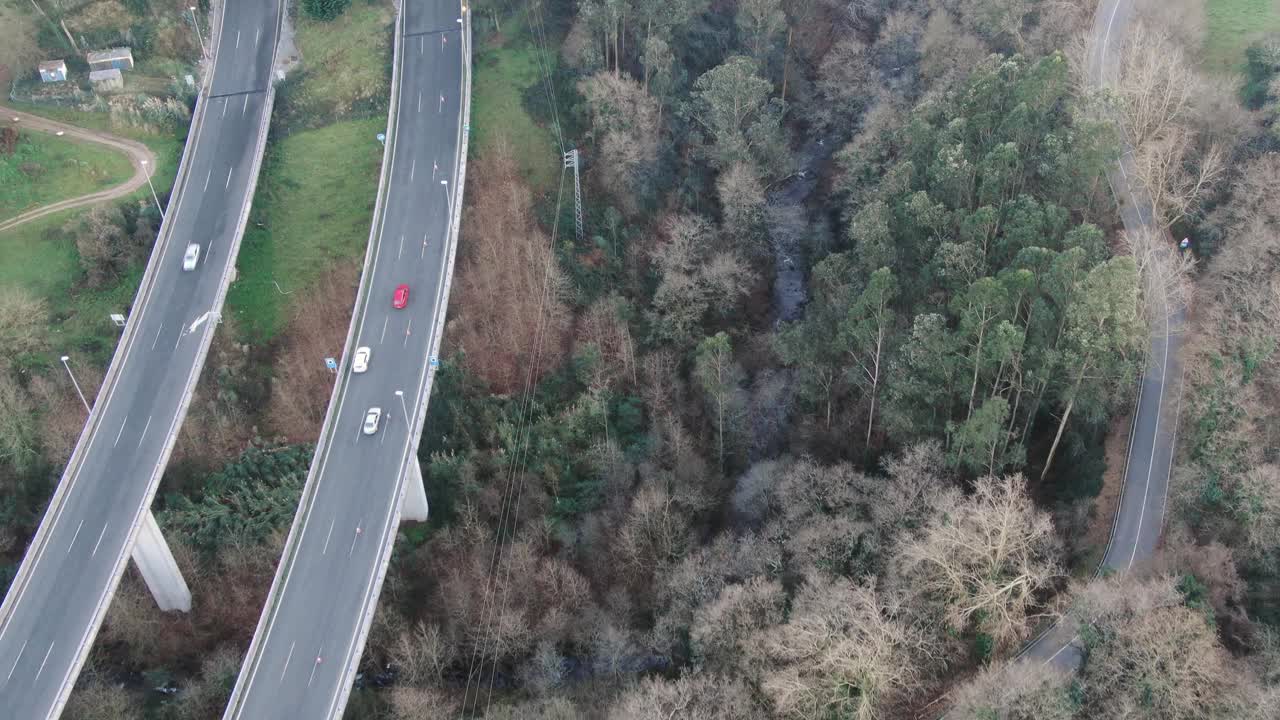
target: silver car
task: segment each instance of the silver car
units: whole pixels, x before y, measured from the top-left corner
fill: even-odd
[[[363,429],[363,434],[368,435],[372,435],[376,433],[379,426],[382,409],[378,407],[372,407],[367,412],[364,420]]]
[[[187,246],[183,259],[183,271],[189,271],[194,270],[197,266],[200,254],[200,244],[192,243]]]
[[[368,369],[369,363],[371,356],[371,349],[365,345],[357,349],[354,355],[352,366],[352,373],[365,373]]]

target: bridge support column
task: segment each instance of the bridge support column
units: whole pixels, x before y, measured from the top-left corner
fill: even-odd
[[[406,478],[406,488],[401,510],[401,521],[427,521],[429,508],[419,461],[414,456],[408,466],[408,478]]]
[[[191,593],[152,513],[148,509],[132,550],[132,557],[160,610],[189,612],[191,608]]]

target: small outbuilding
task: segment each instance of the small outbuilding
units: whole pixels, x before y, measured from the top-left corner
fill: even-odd
[[[64,60],[59,59],[42,62],[38,64],[38,68],[41,79],[43,83],[60,82],[65,81],[67,77],[67,67]]]
[[[133,69],[134,65],[130,47],[118,47],[105,50],[86,53],[86,59],[91,71],[114,69],[123,71]]]
[[[89,79],[95,90],[99,91],[118,90],[123,88],[123,76],[120,70],[115,68],[101,70],[94,70],[89,73]]]

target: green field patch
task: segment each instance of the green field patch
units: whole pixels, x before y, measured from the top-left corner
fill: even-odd
[[[1280,0],[1208,0],[1206,8],[1208,34],[1204,49],[1204,64],[1210,72],[1225,73],[1240,70],[1244,62],[1244,51],[1251,43],[1272,32],[1280,32]]]
[[[277,112],[288,129],[314,128],[338,119],[361,118],[384,114],[388,102],[393,11],[388,2],[354,5],[333,21],[321,22],[300,14],[296,21],[295,43],[302,57],[301,66],[291,74],[280,92],[281,105]]]
[[[295,133],[270,145],[258,185],[253,214],[238,256],[238,278],[232,287],[227,301],[248,341],[264,342],[274,338],[287,323],[289,303],[306,301],[308,284],[338,261],[361,257],[366,248],[383,149],[374,136],[385,127],[381,118],[346,122]]]
[[[504,40],[499,36],[474,49],[471,118],[472,146],[480,156],[502,137],[511,144],[523,175],[537,194],[553,190],[560,163],[553,136],[549,129],[538,124],[524,106],[523,97],[527,90],[541,84],[540,72],[534,46],[526,41]],[[513,21],[506,28],[516,37],[528,37]]]
[[[70,140],[41,132],[22,132],[11,156],[0,154],[0,220],[8,219],[24,211],[61,200],[78,197],[115,186],[127,180],[134,173],[129,160],[122,152],[93,143]]]

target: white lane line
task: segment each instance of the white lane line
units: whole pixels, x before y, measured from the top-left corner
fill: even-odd
[[[51,643],[50,647],[46,653],[34,680],[38,680],[44,669],[54,646],[54,643]]]
[[[335,523],[336,523],[336,517],[331,521],[331,525],[326,536],[323,548],[322,549],[322,555],[327,554],[327,549]]]
[[[69,554],[74,546],[74,544],[82,527],[85,521],[82,519],[79,524],[68,547],[67,552]]]
[[[404,344],[406,346],[411,333],[412,317],[410,317],[406,330]]]
[[[1099,64],[1099,83],[1102,84],[1105,71],[1106,58],[1112,26],[1121,3],[1117,0],[1112,11],[1103,40]]]
[[[259,43],[260,34],[261,30],[261,27],[258,27],[255,31],[255,38],[254,43],[256,47]]]
[[[247,93],[244,97],[244,101],[242,109],[242,117],[247,111],[247,107],[248,95]]]
[[[441,53],[444,53],[445,47],[447,40],[447,36],[443,33],[441,33]]]
[[[174,350],[176,351],[184,334],[183,330],[181,327],[180,330],[175,341]]]
[[[146,425],[145,425],[139,440],[138,446],[140,447],[145,437],[145,435],[149,427],[151,421],[151,417],[149,415]]]
[[[236,41],[236,48],[240,47],[239,46],[240,40],[240,34],[241,34],[239,30],[237,30]]]
[[[425,45],[425,36],[420,36],[420,55],[424,53]]]
[[[120,429],[114,442],[113,447],[117,446],[119,440],[122,435],[124,429],[125,429],[127,422],[127,417],[126,420],[122,422]]]
[[[211,178],[211,167],[207,173],[206,180],[205,180],[202,192],[206,191]]]
[[[417,112],[421,113],[422,103],[422,94],[419,90],[418,97],[417,108]]]
[[[362,529],[358,523],[353,537],[351,546],[349,550],[349,558],[354,551],[354,549],[357,541],[360,537],[362,533]]]
[[[425,233],[423,237],[422,250],[420,254],[420,259],[425,257],[425,251],[427,247],[427,236]]]
[[[403,250],[404,239],[404,235],[402,234],[399,239],[399,247],[397,255],[397,259],[398,261],[401,257]]]
[[[107,526],[104,524],[103,528],[90,556],[96,556],[96,553],[104,537]]]
[[[1079,635],[1074,635],[1071,639],[1042,664],[1047,665],[1051,664],[1056,658],[1059,655],[1070,647],[1078,639]]]
[[[224,189],[228,189],[230,180],[234,169],[234,165],[229,169],[226,181],[224,185]]]
[[[433,167],[432,180],[435,181],[436,179],[436,175],[438,171],[438,160],[433,160]]]
[[[282,683],[294,650],[296,643],[292,643],[282,670],[280,678],[280,682]]]
[[[441,94],[440,97],[439,109],[439,113],[443,113],[443,104],[445,100],[445,98],[444,94]]]
[[[15,660],[13,665],[6,678],[6,684],[14,672],[29,641],[24,641],[24,642]]]
[[[229,98],[224,98],[224,104],[222,110],[221,117],[225,117],[226,110],[229,103]]]
[[[384,326],[380,338],[379,344],[382,344],[385,340],[385,335],[387,327],[389,321],[389,317],[384,319]]]
[[[413,182],[416,174],[416,157],[411,164],[411,172],[410,181]]]
[[[308,687],[310,687],[314,679],[315,672],[319,665],[322,661],[322,654],[318,653],[309,678],[308,683]],[[321,652],[323,648],[321,645]]]

